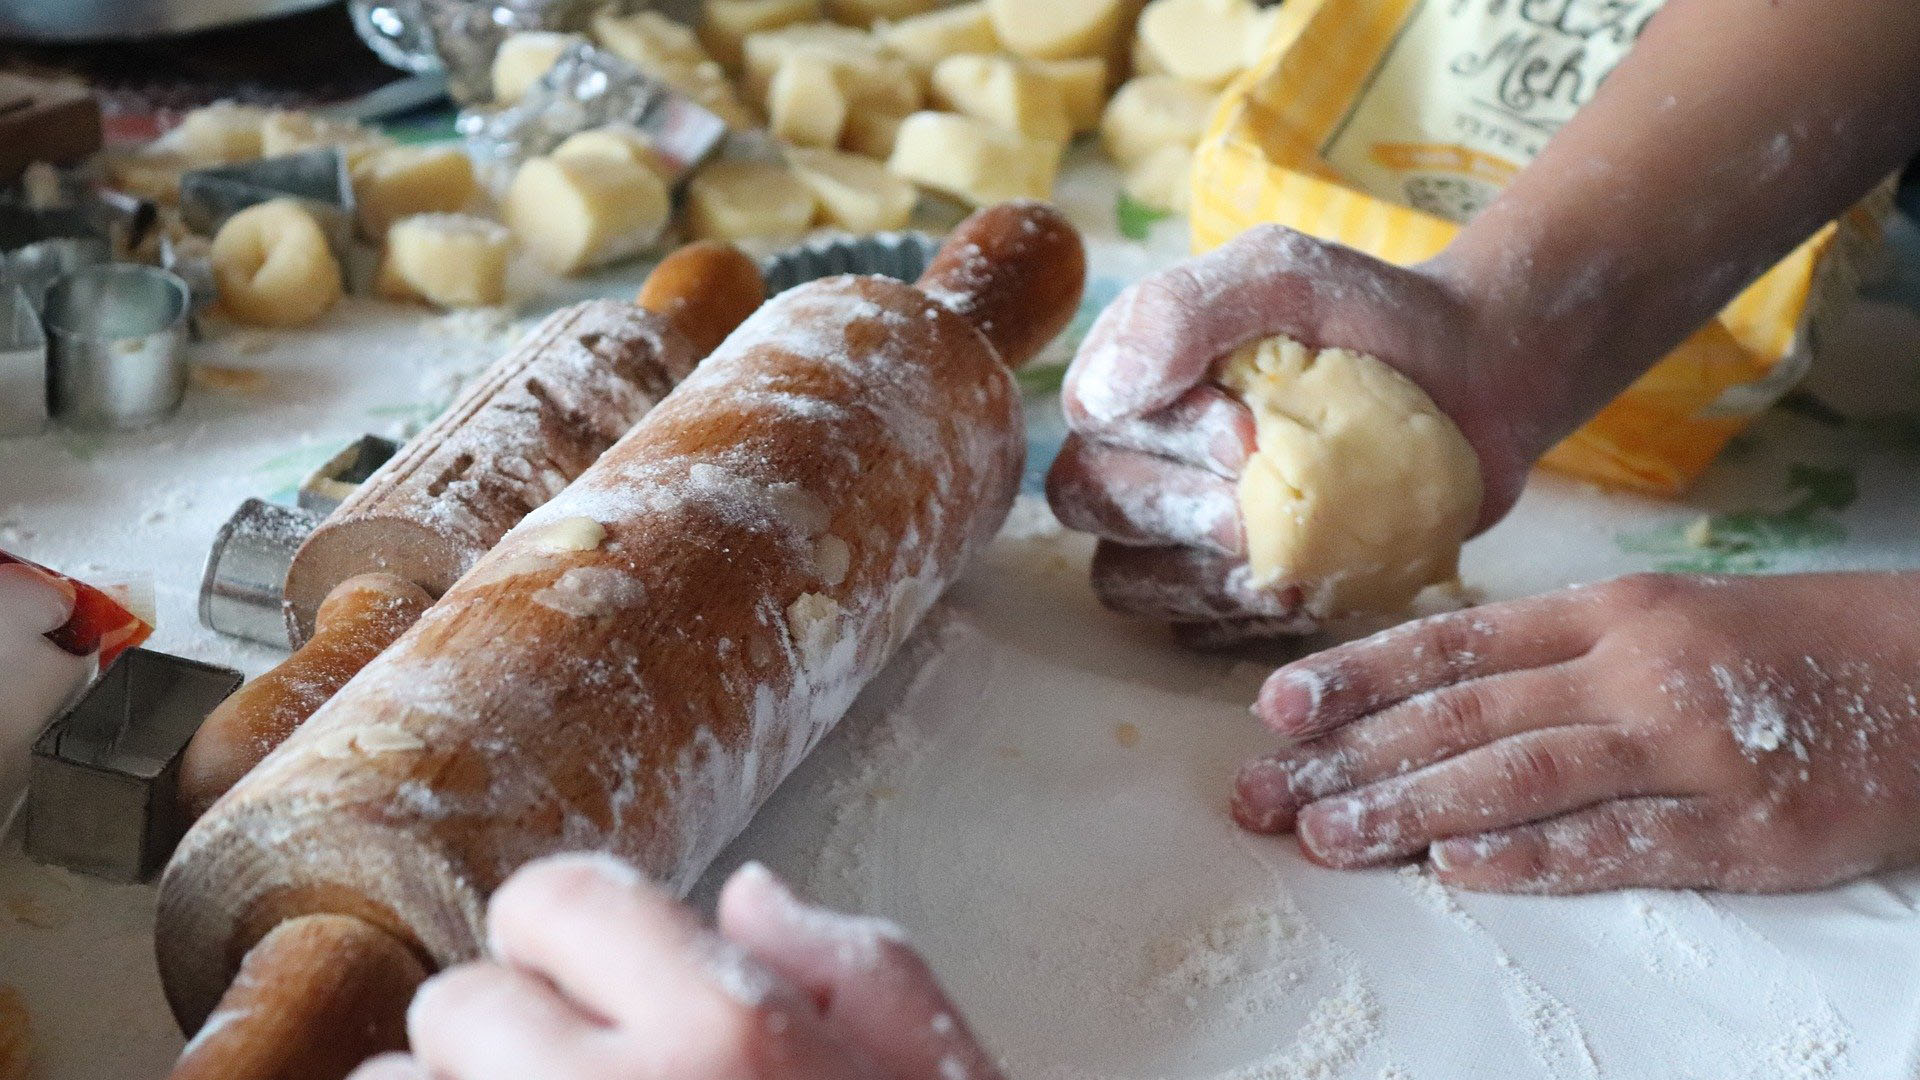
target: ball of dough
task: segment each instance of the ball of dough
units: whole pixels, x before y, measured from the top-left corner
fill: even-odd
[[[552,156],[530,159],[519,168],[509,186],[501,215],[514,236],[544,265],[560,274],[573,274],[633,255],[656,240],[667,223],[671,210],[667,185],[652,169],[610,156],[581,154],[565,157]]]
[[[475,199],[479,189],[471,159],[459,146],[404,146],[385,148],[367,156],[352,169],[352,180],[361,235],[374,240],[385,236],[389,227],[400,218],[420,213],[452,213],[466,209]]]
[[[332,307],[343,294],[342,270],[317,219],[297,199],[285,198],[258,204],[235,214],[220,227],[212,243],[210,257],[221,307],[237,321],[260,326],[290,327],[311,323]]]
[[[826,223],[857,233],[893,230],[906,226],[919,196],[914,186],[871,159],[830,150],[794,149],[789,150],[786,158],[796,177],[814,193]]]
[[[1152,75],[1134,78],[1121,87],[1109,103],[1101,122],[1102,141],[1110,156],[1123,165],[1131,165],[1167,144],[1195,148],[1204,134],[1216,99],[1212,92],[1168,75]]]
[[[1379,359],[1342,348],[1310,350],[1292,339],[1277,337],[1242,348],[1221,364],[1217,380],[1249,405],[1256,422],[1257,448],[1238,485],[1253,586],[1298,585],[1305,591],[1305,611],[1317,618],[1402,611],[1423,588],[1456,578],[1460,548],[1478,518],[1483,492],[1478,458],[1462,434],[1419,387]]]
[[[696,238],[726,240],[756,237],[798,238],[811,226],[817,205],[813,192],[786,168],[770,163],[750,161],[719,161],[705,167],[689,182],[686,201],[688,227]]]
[[[447,308],[497,306],[504,303],[509,251],[509,230],[496,222],[468,215],[432,213],[406,217],[392,225],[376,283],[381,294],[394,299],[420,299]]]
[[[1021,198],[1045,199],[1051,195],[1063,148],[1060,143],[1034,139],[972,117],[949,113],[920,112],[906,118],[900,127],[888,169],[920,185],[980,206]]]

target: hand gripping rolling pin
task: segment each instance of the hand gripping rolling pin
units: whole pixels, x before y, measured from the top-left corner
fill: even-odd
[[[530,515],[411,628],[203,818],[181,845],[163,880],[156,940],[163,980],[182,1029],[202,1030],[173,1074],[176,1080],[338,1079],[344,1063],[399,1045],[400,1005],[426,972],[479,954],[485,898],[516,868],[543,855],[582,848],[614,852],[683,892],[879,671],[972,554],[997,532],[1016,490],[1025,449],[1019,398],[1010,370],[1048,342],[1074,314],[1084,279],[1083,249],[1070,224],[1043,204],[1005,204],[968,219],[915,287],[879,278],[837,277],[796,288],[765,305],[686,381],[560,496]]]
[[[400,636],[453,580],[525,515],[584,469],[759,306],[765,291],[756,264],[729,244],[699,243],[676,250],[653,271],[637,298],[638,307],[598,300],[557,313],[480,381],[479,385],[365,484],[376,493],[350,498],[305,542],[289,573],[288,596],[323,598],[307,620],[304,644],[282,664],[251,681],[211,715],[183,754],[179,788],[189,817],[195,819],[361,669]],[[437,478],[462,461],[462,480],[442,483]]]

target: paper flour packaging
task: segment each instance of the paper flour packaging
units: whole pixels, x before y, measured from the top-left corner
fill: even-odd
[[[1196,249],[1209,250],[1258,223],[1276,222],[1404,264],[1429,259],[1535,155],[1627,53],[1661,0],[1288,0],[1263,60],[1230,87],[1196,156],[1192,220]],[[1545,459],[1548,467],[1615,486],[1668,495],[1685,489],[1733,436],[1802,378],[1819,343],[1819,327],[1857,287],[1855,268],[1877,243],[1892,193],[1888,185],[1844,218],[1818,232]]]

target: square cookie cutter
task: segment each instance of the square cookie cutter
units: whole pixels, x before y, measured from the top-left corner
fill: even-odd
[[[355,440],[325,462],[303,481],[297,493],[298,507],[324,516],[330,514],[360,485],[399,451],[401,444],[391,439],[369,434]]]
[[[244,682],[238,671],[135,647],[126,651],[36,742],[30,767],[26,823],[26,850],[34,860],[121,882],[144,881],[162,866],[190,823],[178,797],[179,760],[186,746],[207,716]]]

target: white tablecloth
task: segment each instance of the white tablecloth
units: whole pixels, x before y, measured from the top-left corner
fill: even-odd
[[[1568,900],[1454,896],[1413,869],[1342,875],[1305,865],[1289,840],[1243,836],[1223,814],[1232,767],[1266,744],[1245,706],[1280,654],[1220,659],[1177,653],[1158,631],[1100,612],[1084,583],[1085,541],[1061,535],[1030,495],[1002,539],[715,869],[760,857],[828,902],[894,917],[908,927],[1017,1080],[1081,1077],[1421,1077],[1912,1077],[1920,1074],[1920,874],[1895,874],[1817,895],[1770,898],[1639,892]],[[78,574],[142,569],[153,575],[160,620],[152,647],[259,672],[275,654],[200,629],[193,610],[200,564],[216,525],[247,495],[284,496],[306,470],[359,433],[415,430],[511,341],[509,333],[356,298],[312,329],[269,336],[223,329],[194,352],[197,363],[259,373],[239,386],[197,385],[180,417],[147,433],[101,436],[62,432],[0,443],[0,546]],[[1777,411],[1746,435],[1684,506],[1614,495],[1549,477],[1538,478],[1512,518],[1468,549],[1466,580],[1495,599],[1662,565],[1754,570],[1914,565],[1920,545],[1912,419],[1841,425]],[[42,1080],[114,1080],[161,1075],[178,1047],[150,959],[151,889],[109,885],[28,864],[13,837],[0,854],[0,981],[24,992],[40,1037]],[[1920,410],[1920,244],[1904,231],[1903,277],[1858,310],[1811,385],[1841,410]],[[1792,467],[1809,463],[1854,478],[1859,498],[1834,516],[1846,538],[1817,547],[1702,553],[1679,536],[1702,513],[1779,509],[1794,501]],[[1069,175],[1061,200],[1094,238],[1092,305],[1181,248],[1179,223],[1163,223],[1145,245],[1114,234],[1111,174],[1087,165]],[[1058,410],[1045,395],[1033,401],[1034,479],[1059,441]],[[590,281],[591,292],[629,293],[633,271]]]

